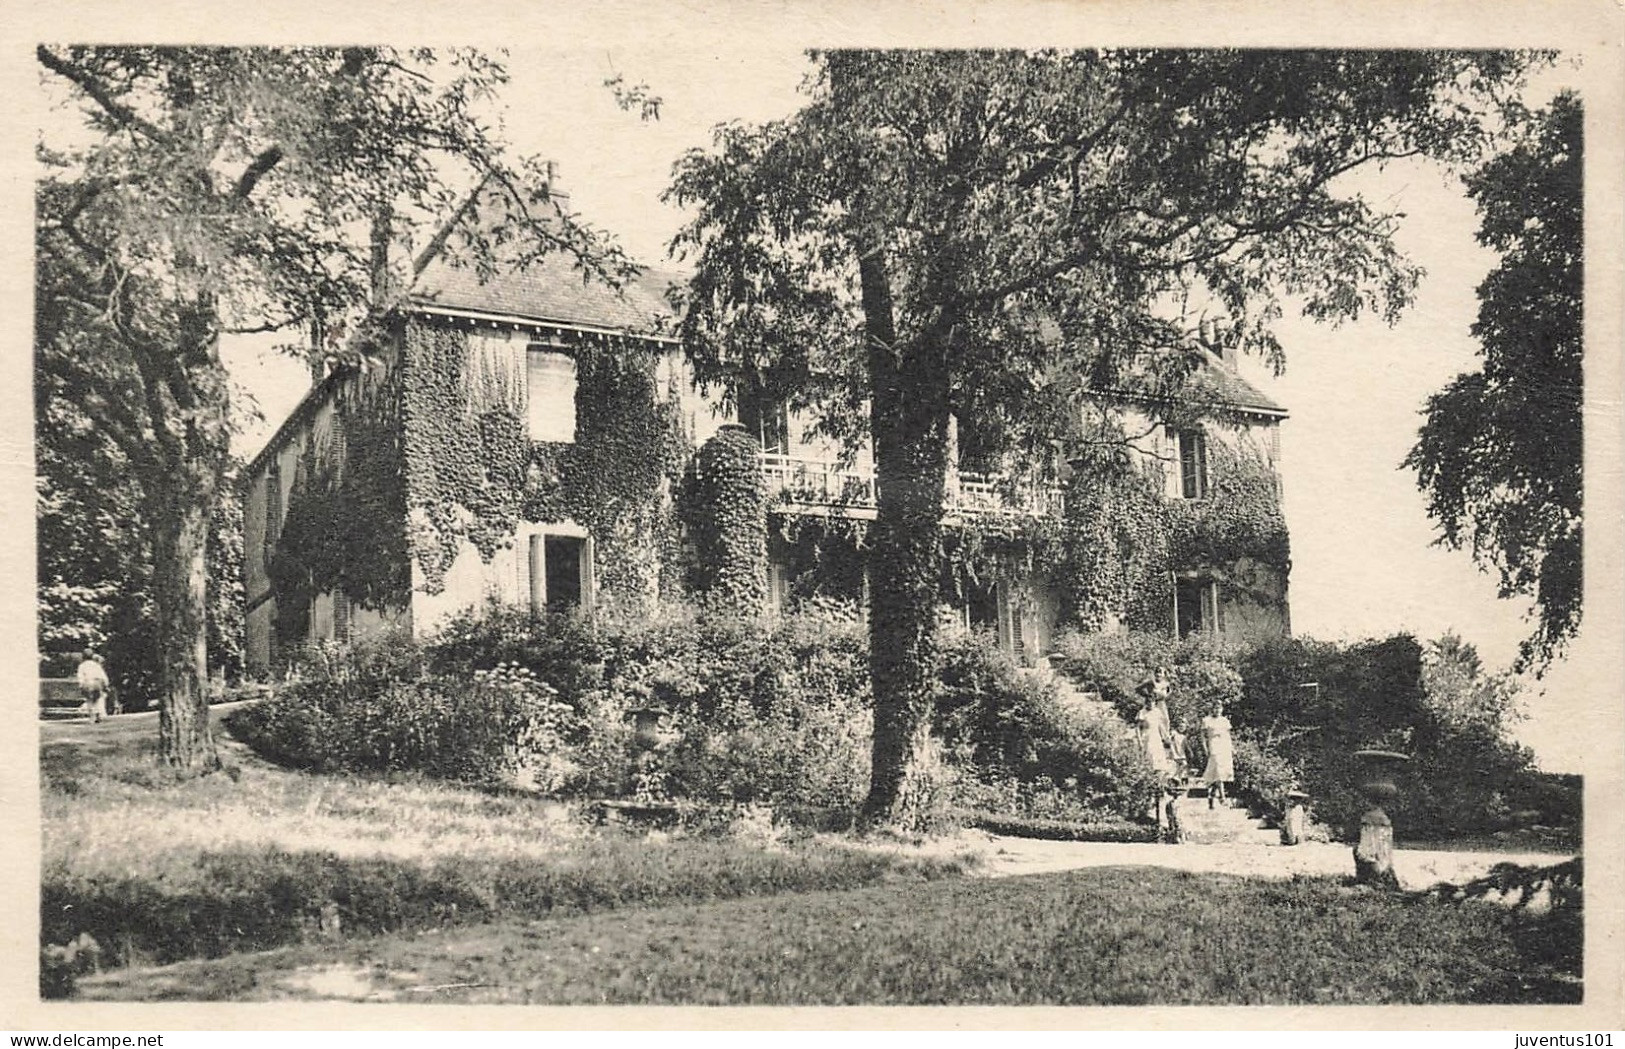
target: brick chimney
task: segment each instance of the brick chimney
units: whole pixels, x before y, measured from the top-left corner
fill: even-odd
[[[545,184],[550,198],[556,202],[561,209],[567,210],[570,202],[570,195],[568,191],[563,185],[558,173],[558,162],[549,159],[545,164]]]

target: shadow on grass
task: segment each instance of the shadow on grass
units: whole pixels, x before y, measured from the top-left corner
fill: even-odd
[[[82,989],[90,999],[340,1000],[539,1004],[891,1005],[1210,1005],[1516,1003],[1579,1001],[1578,916],[1535,916],[1500,907],[1373,891],[1323,877],[1273,881],[1145,868],[1099,868],[997,880],[970,879],[589,913],[537,921],[503,920],[484,925],[286,950],[95,978]]]

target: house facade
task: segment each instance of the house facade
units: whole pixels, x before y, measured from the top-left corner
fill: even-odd
[[[791,411],[745,399],[732,414],[697,388],[669,331],[665,276],[649,272],[619,293],[583,279],[564,262],[549,259],[485,279],[437,260],[425,269],[402,306],[366,337],[360,366],[331,371],[316,384],[245,471],[246,662],[251,674],[276,674],[307,641],[349,638],[394,626],[426,634],[457,613],[491,600],[549,610],[660,602],[694,587],[707,548],[693,533],[696,466],[711,448],[748,449],[751,517],[762,607],[771,613],[817,597],[863,604],[867,597],[867,528],[874,518],[878,480],[867,453],[845,458]],[[1289,559],[1278,506],[1281,408],[1240,379],[1230,359],[1204,363],[1204,379],[1227,423],[1171,428],[1150,424],[1154,406],[1101,398],[1126,435],[1116,477],[1058,463],[1012,477],[968,468],[950,472],[945,509],[949,567],[942,586],[944,624],[996,632],[1004,648],[1028,662],[1044,654],[1069,622],[1091,629],[1138,628],[1242,642],[1286,633]]]

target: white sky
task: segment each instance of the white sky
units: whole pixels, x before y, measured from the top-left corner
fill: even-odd
[[[1276,380],[1255,363],[1244,366],[1249,378],[1292,411],[1283,431],[1285,510],[1292,537],[1291,613],[1294,633],[1325,639],[1350,639],[1410,630],[1425,641],[1452,629],[1474,644],[1491,667],[1507,666],[1526,631],[1521,603],[1497,600],[1493,578],[1479,573],[1466,555],[1431,546],[1434,534],[1412,474],[1397,467],[1414,440],[1424,399],[1473,363],[1475,346],[1467,332],[1476,311],[1475,287],[1496,260],[1474,240],[1474,209],[1453,178],[1423,164],[1407,164],[1361,180],[1360,191],[1407,214],[1397,236],[1403,250],[1427,270],[1416,304],[1394,329],[1372,319],[1336,330],[1288,316],[1278,328],[1288,359],[1286,375]],[[616,234],[636,259],[658,263],[683,216],[659,201],[674,161],[685,149],[708,144],[710,127],[729,120],[757,121],[784,115],[796,108],[805,61],[794,48],[757,47],[732,53],[621,50],[513,53],[506,129],[517,150],[554,157],[573,206],[589,221]],[[1521,735],[1548,769],[1579,769],[1586,745],[1581,674],[1558,664],[1529,696]],[[241,449],[252,453],[303,391],[303,368],[286,360],[253,360],[257,351],[240,344],[230,352],[238,380],[255,393],[267,422],[246,435]],[[633,83],[645,81],[664,101],[659,122],[647,124],[616,108],[602,81],[617,72]]]

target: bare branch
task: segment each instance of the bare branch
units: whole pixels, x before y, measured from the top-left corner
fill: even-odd
[[[467,216],[493,176],[492,172],[488,171],[458,209],[436,232],[429,242],[414,260],[412,274],[414,279],[420,276],[430,263],[443,250],[453,231]]]

